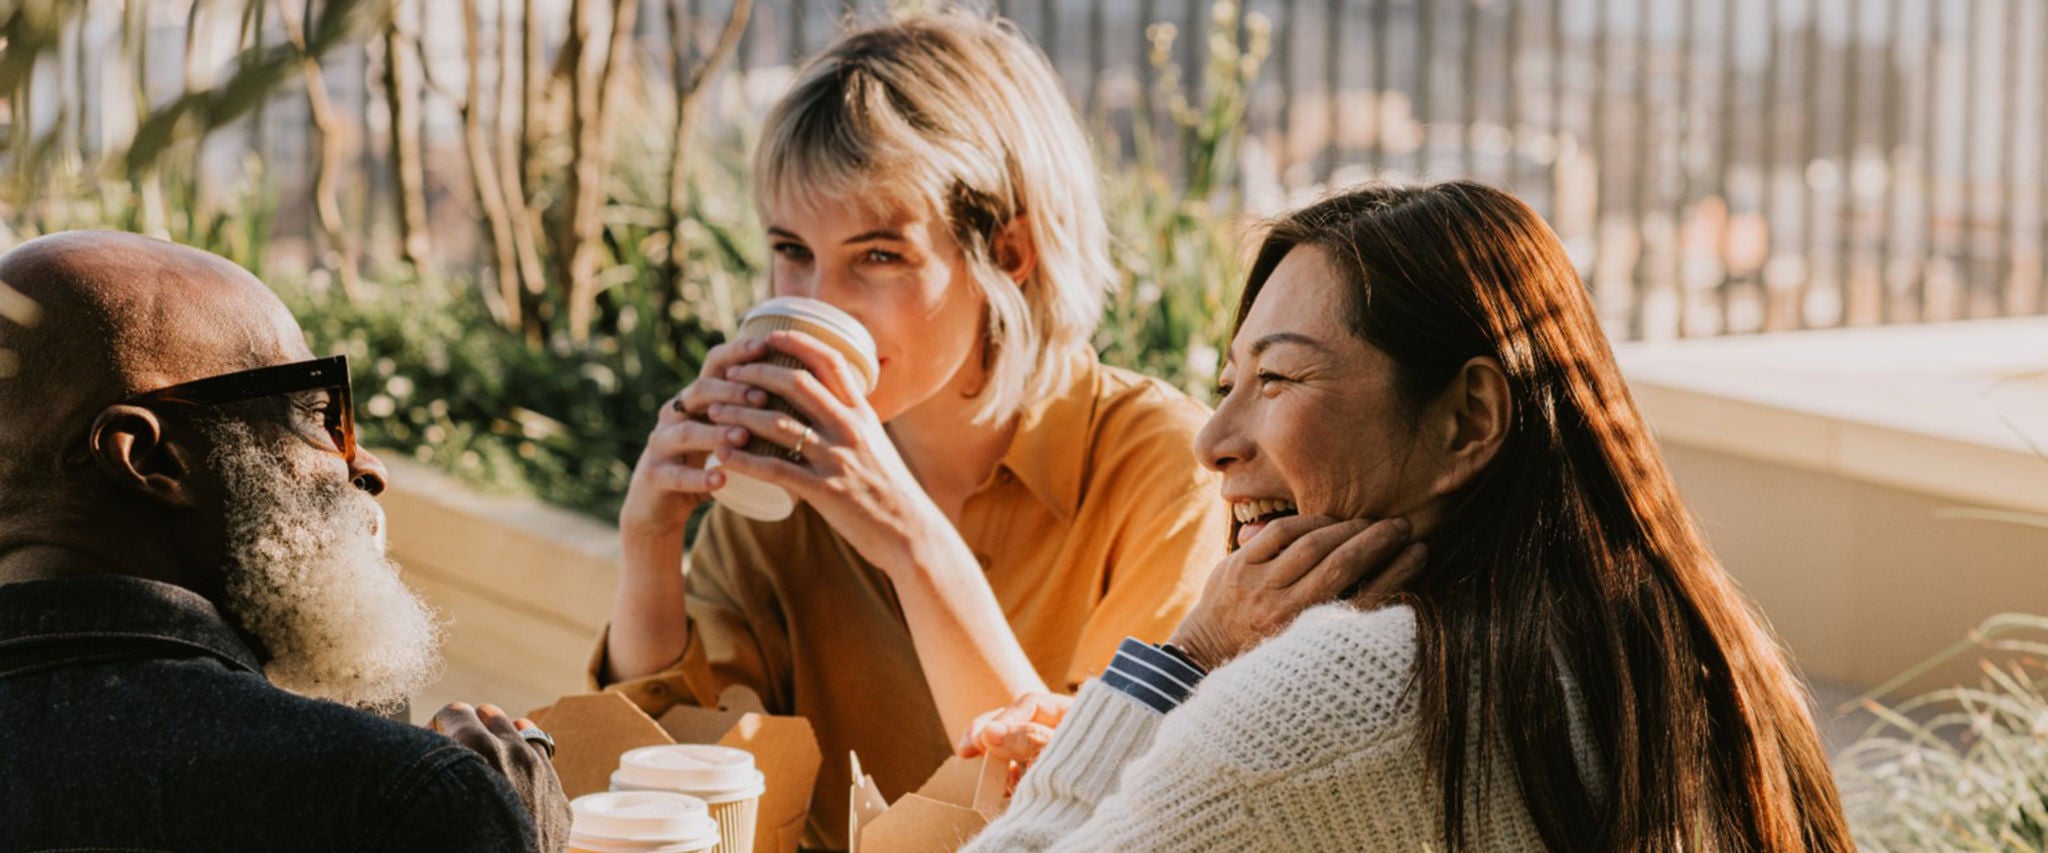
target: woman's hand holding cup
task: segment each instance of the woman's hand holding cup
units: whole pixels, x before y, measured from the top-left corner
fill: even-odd
[[[767,392],[726,378],[731,368],[763,358],[769,351],[761,340],[734,340],[709,349],[698,377],[662,407],[659,418],[635,467],[619,520],[626,537],[683,535],[690,515],[724,483],[724,473],[705,468],[710,455],[719,448],[744,445],[745,432],[710,422],[707,412],[715,405],[766,406]]]
[[[722,468],[781,487],[815,508],[857,551],[886,572],[910,564],[909,551],[924,523],[943,516],[916,480],[859,388],[861,377],[841,352],[800,331],[775,331],[765,338],[768,348],[800,361],[801,369],[759,362],[739,365],[728,371],[728,379],[779,397],[799,413],[798,417],[752,405],[716,403],[707,412],[713,424],[742,429],[749,438],[760,438],[794,452],[795,460],[757,454],[742,449],[746,442],[719,444],[715,454]]]
[[[1210,575],[1200,600],[1184,619],[1169,642],[1211,671],[1266,638],[1282,632],[1305,609],[1333,601],[1357,588],[1352,601],[1375,606],[1405,587],[1422,567],[1427,551],[1421,542],[1410,542],[1411,523],[1401,518],[1373,521],[1296,515],[1274,521],[1248,543],[1225,558]]]

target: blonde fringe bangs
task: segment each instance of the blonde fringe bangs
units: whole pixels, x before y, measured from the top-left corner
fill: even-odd
[[[1088,344],[1113,275],[1092,154],[1046,60],[1009,27],[972,15],[953,13],[920,17],[849,34],[804,69],[791,92],[770,112],[754,163],[756,198],[764,213],[801,216],[823,204],[855,204],[880,219],[927,215],[943,218],[967,255],[973,278],[987,298],[987,374],[975,420],[998,421],[1058,389],[1067,379],[1068,351]],[[1026,216],[1037,264],[1021,287],[993,258],[992,238],[1019,215]]]

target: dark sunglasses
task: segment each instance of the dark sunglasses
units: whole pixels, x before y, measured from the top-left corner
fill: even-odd
[[[345,354],[331,357],[258,368],[191,381],[139,394],[126,399],[123,404],[142,406],[167,403],[200,406],[217,406],[276,396],[314,392],[324,393],[323,425],[336,450],[350,463],[355,462],[356,446],[349,371]]]

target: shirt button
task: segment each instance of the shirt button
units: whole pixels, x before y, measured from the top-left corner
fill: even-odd
[[[665,697],[668,692],[668,687],[665,683],[655,682],[648,685],[647,689],[649,694],[656,697]]]

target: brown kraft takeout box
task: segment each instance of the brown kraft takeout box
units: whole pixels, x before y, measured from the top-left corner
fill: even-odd
[[[871,777],[863,773],[857,754],[852,756],[851,806],[849,812],[849,853],[951,853],[962,847],[1008,806],[1008,762],[951,757],[919,790],[888,804]]]
[[[752,753],[767,785],[759,806],[759,821],[754,853],[794,853],[805,830],[811,800],[822,759],[814,731],[806,718],[768,715],[758,695],[744,686],[731,686],[720,695],[718,709],[678,705],[654,720],[621,694],[608,692],[565,696],[551,706],[528,715],[554,738],[558,748],[553,763],[568,798],[609,790],[611,776],[624,752],[638,747],[682,743],[712,744],[743,749]]]

